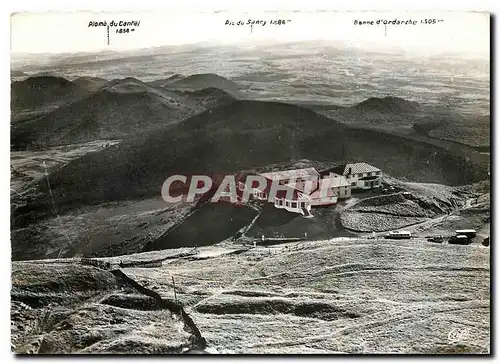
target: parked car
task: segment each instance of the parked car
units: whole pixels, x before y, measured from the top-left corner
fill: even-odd
[[[428,237],[428,241],[438,243],[442,243],[444,241],[444,237],[441,235],[435,235],[437,236],[433,236],[429,238]]]
[[[449,244],[468,245],[471,243],[470,239],[465,235],[455,235],[448,240]]]
[[[384,237],[387,239],[410,239],[411,237],[411,232],[407,231],[392,231],[387,235]]]
[[[476,230],[472,229],[463,229],[461,230],[456,230],[455,233],[457,235],[465,235],[470,239],[476,237]]]

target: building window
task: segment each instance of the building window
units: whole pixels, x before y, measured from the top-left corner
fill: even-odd
[[[292,208],[297,208],[297,202],[292,202],[291,205]]]
[[[368,172],[368,176],[372,176],[372,173],[370,172]]]
[[[364,186],[367,187],[371,186],[370,185],[370,182],[364,182]]]
[[[356,182],[352,182],[351,185],[352,186],[356,186]]]

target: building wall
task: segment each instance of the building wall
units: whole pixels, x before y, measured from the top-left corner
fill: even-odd
[[[336,188],[337,192],[337,193],[340,199],[344,199],[352,197],[351,196],[351,186],[343,186]]]
[[[328,197],[318,198],[320,197],[311,199],[311,205],[314,206],[324,206],[334,204],[338,202],[338,197],[336,196],[326,196]]]
[[[303,215],[304,215],[303,208],[310,212],[311,208],[311,202],[303,200],[301,201],[292,200],[288,200],[283,198],[276,198],[274,202],[274,206],[277,208],[284,209],[291,212],[299,213]]]
[[[358,181],[358,188],[363,189],[367,189],[376,188],[380,186],[381,184],[381,180],[379,179],[375,179],[377,180],[367,181],[363,181],[365,180]],[[373,181],[373,185],[372,183]]]
[[[369,189],[371,188],[371,184],[367,186],[365,186],[365,181],[361,180],[359,179],[363,177],[375,176],[374,175],[378,177],[374,182],[374,188],[375,188],[381,185],[381,183],[383,175],[382,171],[377,171],[379,172],[359,173],[361,174],[347,175],[346,177],[351,186],[352,189]],[[374,174],[377,173],[379,174]]]
[[[339,186],[326,189],[326,196],[321,196],[325,193],[315,189],[320,181],[315,176],[311,176],[314,181],[312,190],[316,191],[305,197],[303,194],[292,188],[293,193],[287,198],[286,194],[286,190],[278,190],[275,199],[271,203],[277,208],[297,213],[304,214],[303,208],[310,211],[312,206],[322,206],[336,204],[339,199],[346,199],[351,197],[351,186]],[[266,178],[267,186],[259,193],[251,194],[251,198],[264,201],[268,201],[273,181]],[[364,188],[363,182],[357,180],[362,176],[351,176],[351,180],[346,179],[342,182],[355,182],[355,188]],[[241,183],[237,185],[238,195],[242,195]],[[329,177],[334,177],[345,178],[332,172]],[[252,188],[253,192],[259,192]]]
[[[350,185],[348,186],[343,186],[333,187],[333,189],[336,193],[339,199],[343,199],[350,198],[351,196],[351,187]],[[330,172],[328,177],[330,178],[335,177],[341,177],[346,179],[344,180],[350,183],[348,179],[335,173],[331,172]]]

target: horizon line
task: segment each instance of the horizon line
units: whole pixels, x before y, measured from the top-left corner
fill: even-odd
[[[418,50],[412,50],[404,49],[399,46],[389,47],[391,46],[382,46],[370,47],[366,49],[362,45],[360,41],[352,42],[348,40],[329,40],[321,39],[299,40],[274,40],[262,39],[258,41],[246,41],[231,43],[222,41],[220,42],[207,40],[201,41],[190,42],[179,44],[167,44],[133,48],[119,48],[73,51],[41,51],[28,52],[10,51],[11,62],[13,57],[36,55],[66,55],[110,53],[126,53],[151,50],[170,47],[172,48],[189,47],[193,47],[197,46],[204,47],[222,48],[226,47],[239,48],[253,45],[256,49],[260,46],[281,45],[307,43],[329,43],[340,50],[344,49],[349,50],[362,51],[368,53],[415,55],[426,58],[444,55],[463,56],[468,59],[479,59],[487,61],[491,61],[491,44],[488,54],[478,54],[460,50],[423,53]],[[345,46],[342,49],[341,45]]]

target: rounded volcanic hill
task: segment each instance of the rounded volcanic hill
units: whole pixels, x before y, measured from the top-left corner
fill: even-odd
[[[416,112],[420,110],[420,106],[417,102],[411,101],[406,100],[398,97],[389,96],[382,98],[373,97],[365,100],[351,107],[359,111],[368,112],[393,113],[411,113]]]
[[[28,74],[25,73],[21,71],[17,70],[12,70],[10,71],[10,75],[12,78],[17,77],[28,77]]]
[[[147,84],[153,87],[162,87],[167,86],[172,83],[180,80],[184,78],[184,76],[180,74],[173,74],[173,75],[167,78],[163,79],[158,79],[153,81],[147,82]]]
[[[88,91],[83,87],[68,80],[62,77],[47,76],[30,77],[21,81],[16,81],[11,84],[11,108],[36,108],[36,107],[54,103],[61,104],[69,102],[87,95]]]
[[[82,205],[160,195],[161,188],[166,178],[174,174],[208,174],[235,173],[271,164],[303,159],[319,161],[331,164],[339,163],[343,160],[362,161],[381,168],[384,172],[397,177],[402,176],[414,181],[454,184],[463,184],[484,179],[487,171],[458,155],[454,155],[435,146],[376,131],[350,127],[318,114],[309,109],[284,103],[245,100],[214,108],[169,127],[164,127],[126,139],[122,143],[96,153],[91,153],[71,162],[51,175],[53,195],[61,209],[70,209]],[[51,203],[45,184],[40,184],[43,197],[26,208],[50,213]]]
[[[96,91],[107,84],[108,80],[98,77],[84,76],[74,79],[72,82],[86,89],[91,92],[95,92]]]
[[[236,99],[224,90],[213,88],[191,91],[166,90],[153,87],[135,78],[124,78],[110,81],[90,95],[71,104],[59,108],[39,118],[17,124],[13,127],[11,144],[13,149],[17,150],[33,147],[44,147],[85,142],[97,139],[123,138],[155,128],[171,124],[182,120],[211,108],[231,103]]]
[[[14,149],[21,149],[35,145],[41,147],[85,142],[97,139],[121,138],[159,126],[168,124],[181,118],[183,114],[178,110],[170,106],[160,95],[143,90],[136,92],[115,92],[104,88],[85,98],[63,107],[57,109],[46,116],[20,124],[12,130],[12,145]]]
[[[152,89],[152,88],[142,81],[133,77],[128,77],[120,79],[114,79],[106,83],[103,87],[108,90],[116,92],[131,92],[144,91]]]
[[[169,88],[183,90],[191,90],[191,91],[204,89],[209,88],[215,88],[223,90],[235,97],[241,97],[240,91],[241,86],[234,82],[226,78],[216,74],[210,73],[206,74],[199,74],[191,75],[170,83],[168,85]]]

